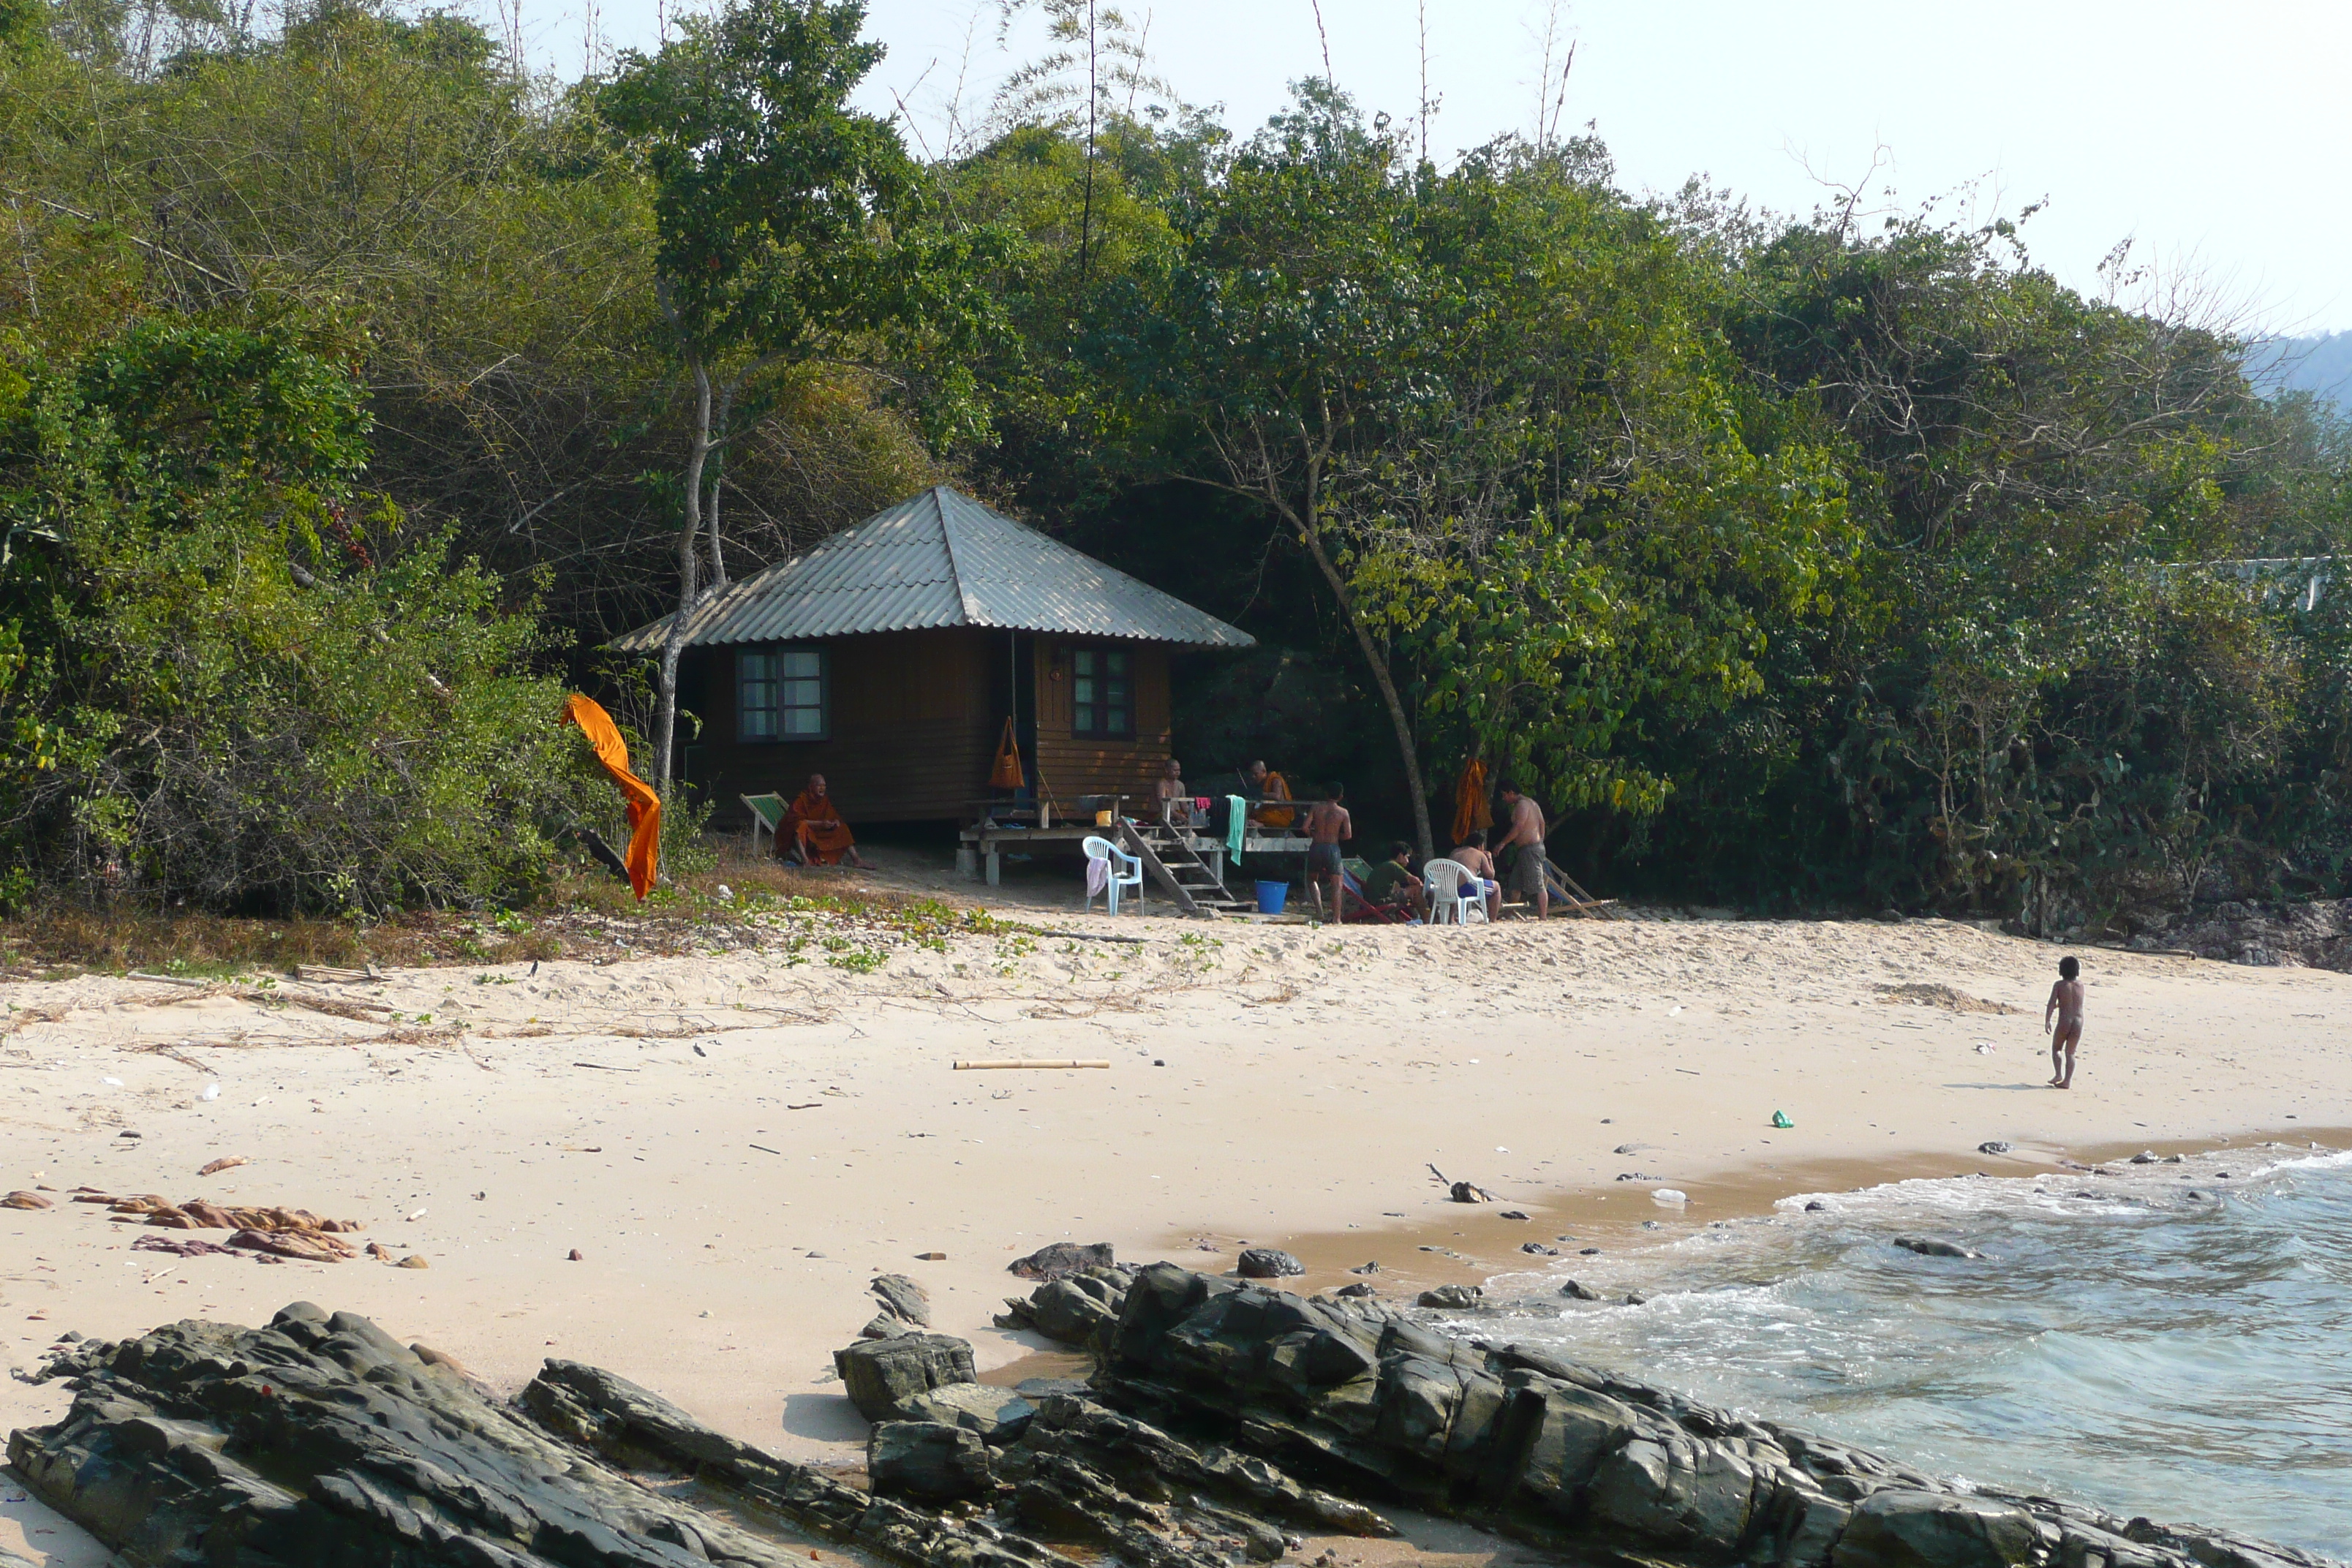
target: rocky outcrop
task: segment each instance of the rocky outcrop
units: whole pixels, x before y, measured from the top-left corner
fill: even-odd
[[[2158,1527],[2043,1499],[1958,1492],[1923,1473],[1799,1429],[1748,1420],[1627,1379],[1517,1346],[1454,1341],[1377,1305],[1308,1300],[1160,1265],[1137,1273],[1095,1386],[1106,1404],[1174,1431],[1211,1431],[1334,1491],[1393,1500],[1470,1521],[1566,1554],[1685,1564],[1769,1563],[1796,1568],[2273,1568],[2320,1559],[2197,1527]]]
[[[1109,1329],[1091,1328],[1102,1363],[1091,1384],[989,1389],[970,1381],[970,1346],[932,1333],[865,1342],[847,1352],[889,1403],[868,1444],[870,1491],[709,1428],[653,1393],[590,1365],[552,1360],[512,1402],[499,1402],[444,1354],[399,1343],[364,1319],[297,1303],[259,1331],[183,1321],[131,1342],[72,1345],[47,1371],[76,1380],[73,1407],[57,1426],[12,1434],[8,1455],[36,1493],[116,1549],[125,1568],[682,1568],[716,1562],[752,1568],[808,1568],[816,1554],[772,1528],[781,1525],[904,1568],[1223,1568],[1280,1558],[1305,1534],[1394,1534],[1370,1502],[1403,1502],[1517,1538],[1574,1563],[1706,1568],[2326,1568],[2320,1558],[2194,1527],[2165,1527],[2045,1499],[1958,1491],[1908,1468],[1791,1427],[1756,1422],[1525,1347],[1452,1340],[1388,1309],[1295,1296],[1160,1265],[1131,1275]]]

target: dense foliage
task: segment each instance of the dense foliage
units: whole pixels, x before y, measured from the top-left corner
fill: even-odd
[[[1322,80],[1244,137],[1174,100],[1114,10],[1083,31],[1054,6],[1055,53],[1016,74],[991,116],[931,150],[846,103],[876,54],[856,0],[744,0],[574,89],[527,79],[469,23],[329,0],[262,38],[197,11],[62,0],[15,10],[0,51],[0,326],[7,855],[19,874],[321,907],[481,897],[523,882],[577,783],[543,747],[537,683],[741,563],[762,563],[944,476],[1259,634],[1261,651],[1182,670],[1178,744],[1196,778],[1262,752],[1436,844],[1464,763],[1518,775],[1555,814],[1555,857],[1607,887],[1775,909],[1916,909],[2124,926],[2199,897],[2344,894],[2352,840],[2352,603],[2335,577],[2352,517],[2345,434],[2326,405],[2257,394],[2229,331],[2065,289],[2032,264],[2015,225],[1759,216],[1705,190],[1636,198],[1591,140],[1508,139],[1444,163]]]

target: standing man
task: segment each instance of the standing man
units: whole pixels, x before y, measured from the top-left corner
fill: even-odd
[[[1534,904],[1538,920],[1548,918],[1549,889],[1545,868],[1546,822],[1539,806],[1509,779],[1500,784],[1498,793],[1508,816],[1508,827],[1494,847],[1507,874],[1505,888],[1522,891]]]
[[[1318,878],[1328,881],[1333,922],[1343,923],[1343,867],[1339,843],[1352,837],[1351,817],[1345,806],[1345,784],[1333,784],[1329,799],[1317,801],[1309,809],[1302,826],[1311,842],[1307,858],[1306,874],[1309,887],[1317,886]]]

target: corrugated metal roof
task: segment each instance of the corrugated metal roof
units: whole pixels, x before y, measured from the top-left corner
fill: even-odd
[[[732,584],[698,607],[688,619],[688,647],[824,638],[865,633],[966,626],[1165,642],[1194,647],[1248,647],[1255,643],[1248,634],[942,486],[920,493],[795,557]],[[663,645],[671,616],[614,638],[612,647],[624,651],[652,651]]]

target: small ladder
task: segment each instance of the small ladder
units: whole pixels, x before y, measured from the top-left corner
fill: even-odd
[[[1189,844],[1190,835],[1160,823],[1140,823],[1123,817],[1119,819],[1120,846],[1141,859],[1145,868],[1186,914],[1208,917],[1245,912],[1255,908],[1254,902],[1234,898],[1216,874]]]

